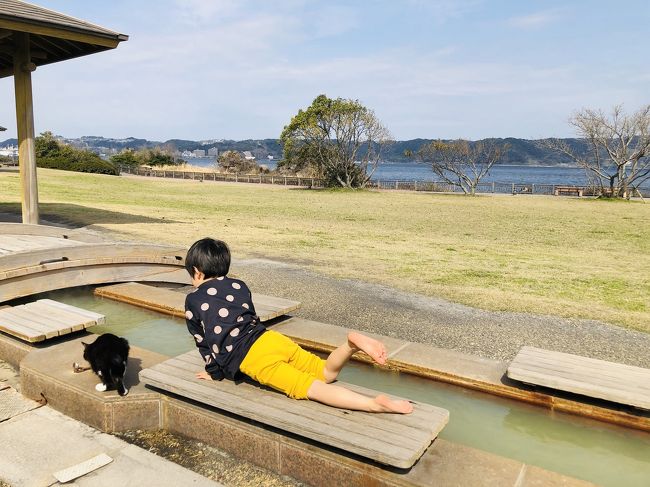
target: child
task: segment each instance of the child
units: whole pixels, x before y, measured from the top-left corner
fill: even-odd
[[[378,341],[355,332],[348,333],[347,342],[332,352],[326,360],[304,350],[287,337],[275,331],[266,329],[255,312],[249,289],[243,281],[227,277],[230,265],[230,251],[224,242],[206,237],[194,243],[188,251],[185,264],[196,290],[187,295],[185,304],[187,325],[205,362],[205,370],[196,374],[197,378],[220,380],[227,378],[233,380],[242,373],[265,385],[281,391],[293,398],[313,400],[336,407],[372,412],[411,413],[413,408],[409,401],[391,399],[383,394],[372,398],[332,384],[345,364],[355,352],[362,350],[380,365],[387,361],[385,345]]]

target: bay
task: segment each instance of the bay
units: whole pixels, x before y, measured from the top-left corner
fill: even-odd
[[[496,165],[491,170],[489,174],[482,179],[483,182],[526,184],[545,184],[587,186],[588,182],[585,170],[579,167],[563,166],[500,165]],[[428,165],[415,162],[381,162],[377,168],[371,179],[385,181],[440,181],[435,176]],[[197,158],[188,159],[189,164],[202,167],[215,167],[215,158]],[[277,162],[272,160],[269,161],[257,161],[271,170],[276,168]],[[650,189],[650,181],[646,181],[641,187]]]

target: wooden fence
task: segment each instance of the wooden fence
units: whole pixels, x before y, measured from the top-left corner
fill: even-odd
[[[151,169],[138,167],[122,166],[119,172],[135,175],[164,178],[247,183],[270,184],[310,188],[325,188],[325,183],[324,179],[304,177],[260,174],[261,175],[247,175],[224,173]],[[596,187],[544,184],[509,183],[493,182],[480,182],[476,189],[476,193],[521,194],[552,195],[559,196],[592,196],[601,194],[600,188]],[[445,182],[405,180],[372,180],[367,184],[368,188],[388,190],[399,190],[454,193],[463,192],[460,188]],[[650,191],[643,191],[643,197],[650,196]]]

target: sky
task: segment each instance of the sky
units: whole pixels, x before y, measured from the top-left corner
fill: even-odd
[[[37,68],[32,76],[36,133],[48,130],[68,138],[92,135],[117,138],[134,137],[163,141],[174,138],[196,140],[277,138],[298,110],[307,108],[318,94],[358,100],[373,111],[396,139],[514,137],[531,139],[576,136],[568,120],[578,110],[588,108],[608,110],[621,103],[629,113],[650,102],[649,34],[650,4],[647,0],[527,0],[361,0],[353,1],[281,0],[37,0],[39,5],[130,36],[114,50]],[[17,136],[13,77],[0,79],[0,124],[8,129],[0,139]]]

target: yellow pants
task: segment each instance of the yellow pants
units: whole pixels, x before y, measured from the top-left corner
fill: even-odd
[[[325,380],[324,373],[325,361],[314,354],[304,350],[289,338],[273,330],[269,330],[259,337],[248,352],[240,366],[240,371],[262,384],[283,392],[289,397],[297,399],[307,399],[307,392],[314,380]]]

